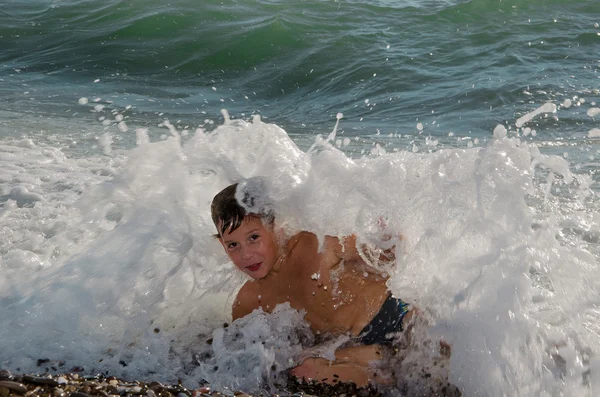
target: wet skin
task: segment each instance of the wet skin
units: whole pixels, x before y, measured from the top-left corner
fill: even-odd
[[[388,294],[385,277],[374,269],[366,265],[356,249],[356,240],[352,235],[342,240],[327,235],[322,248],[314,234],[306,232],[299,233],[282,242],[271,226],[265,226],[259,218],[248,217],[237,230],[224,232],[219,238],[225,250],[237,268],[249,275],[252,279],[244,284],[237,296],[232,309],[234,320],[244,316],[259,308],[270,313],[277,304],[289,302],[292,307],[306,312],[305,318],[315,334],[344,335],[357,336],[379,310]],[[299,377],[316,379],[333,378],[327,375],[334,370],[340,381],[353,381],[362,386],[373,380],[373,371],[369,369],[369,362],[380,358],[380,346],[374,345],[337,349],[335,363],[321,358],[309,358],[291,372]]]

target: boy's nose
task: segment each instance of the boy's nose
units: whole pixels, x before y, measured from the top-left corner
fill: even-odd
[[[245,259],[250,259],[253,255],[253,253],[251,249],[242,247],[241,254],[242,258]]]

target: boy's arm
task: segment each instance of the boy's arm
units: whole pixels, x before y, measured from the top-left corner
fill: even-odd
[[[253,311],[258,308],[258,301],[256,293],[254,289],[255,284],[248,280],[242,287],[239,291],[236,297],[232,306],[232,318],[234,322],[237,318],[241,318],[249,314]]]

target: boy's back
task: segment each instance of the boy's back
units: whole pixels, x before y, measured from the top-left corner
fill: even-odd
[[[284,245],[281,256],[266,277],[246,282],[238,294],[233,307],[234,319],[241,317],[260,307],[265,311],[271,312],[277,304],[289,302],[292,307],[306,312],[306,319],[315,333],[322,334],[347,334],[358,335],[379,310],[388,294],[384,278],[367,267],[354,248],[355,242],[352,237],[343,246],[336,237],[326,237],[324,246],[319,253],[319,241],[313,233],[301,232],[290,238]]]

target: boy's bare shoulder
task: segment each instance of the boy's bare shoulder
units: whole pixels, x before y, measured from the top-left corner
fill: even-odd
[[[351,240],[353,244],[355,241],[355,236],[348,236],[341,239],[337,237],[329,235],[325,236],[324,241],[320,242],[324,245],[321,246],[316,235],[310,232],[302,231],[291,237],[288,241],[288,248],[294,248],[301,251],[307,251],[307,250],[336,256],[340,258],[344,251],[344,246],[347,240]]]
[[[314,233],[306,231],[302,231],[290,237],[287,241],[288,247],[293,247],[297,245],[300,245],[304,247],[308,245],[321,251],[326,250],[341,250],[340,239],[337,237],[326,235],[323,242],[321,242],[325,244],[322,247],[318,244],[320,243],[317,236]]]
[[[258,283],[251,281],[247,281],[238,292],[238,293],[232,307],[232,314],[233,320],[246,316],[259,307],[257,296],[258,296]]]
[[[293,252],[295,257],[300,257],[308,259],[313,257],[319,254],[321,267],[330,268],[338,264],[343,257],[344,251],[344,240],[337,237],[328,235],[324,236],[324,240],[320,241],[314,233],[303,231],[293,236],[288,242],[288,248]]]
[[[315,234],[307,231],[300,231],[287,239],[287,243],[288,247],[293,246],[299,243],[303,243],[303,244],[318,240]]]

